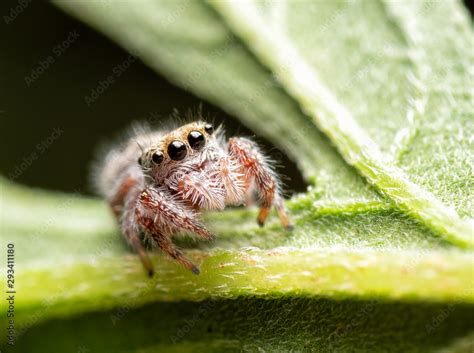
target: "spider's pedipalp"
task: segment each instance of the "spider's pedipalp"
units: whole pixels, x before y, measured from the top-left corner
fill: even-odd
[[[195,274],[199,274],[199,268],[183,255],[183,253],[175,246],[171,240],[171,236],[176,232],[185,231],[191,232],[208,241],[213,241],[215,238],[200,222],[197,217],[197,213],[190,209],[167,191],[165,188],[148,187],[143,191],[139,195],[134,209],[135,219],[141,229],[159,248],[185,267],[189,269]]]
[[[233,205],[245,203],[246,190],[245,175],[241,172],[239,164],[230,156],[228,155],[219,160],[219,176],[222,181],[226,196],[225,197],[226,204]]]
[[[183,199],[188,200],[194,205],[202,209],[211,210],[221,210],[225,208],[225,190],[220,179],[216,174],[209,173],[205,170],[200,172],[194,172],[184,175],[178,183],[178,193]]]
[[[164,188],[149,187],[140,193],[135,210],[135,217],[144,232],[150,235],[154,233],[163,234],[169,236],[180,231],[185,231],[193,233],[204,239],[211,241],[215,239],[214,235],[208,231],[198,219],[198,215],[194,210],[190,209],[175,197]]]

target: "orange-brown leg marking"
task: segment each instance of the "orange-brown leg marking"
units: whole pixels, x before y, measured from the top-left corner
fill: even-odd
[[[266,220],[268,216],[270,211],[270,207],[260,207],[260,210],[258,216],[258,223],[260,227],[263,227]]]
[[[283,203],[280,199],[276,205],[276,207],[277,213],[279,217],[281,223],[285,229],[290,231],[293,230],[294,226],[293,225],[290,221]]]

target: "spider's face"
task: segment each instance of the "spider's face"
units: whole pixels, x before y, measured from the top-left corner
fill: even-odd
[[[141,156],[138,161],[145,172],[153,176],[165,176],[170,171],[182,167],[191,167],[195,164],[198,164],[205,159],[206,151],[215,143],[214,130],[212,125],[208,123],[199,121],[185,125],[167,134],[157,143],[146,150]]]

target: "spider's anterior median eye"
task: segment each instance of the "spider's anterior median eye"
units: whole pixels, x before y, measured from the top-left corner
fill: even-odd
[[[186,145],[183,142],[176,140],[172,142],[171,142],[168,147],[168,154],[171,159],[177,161],[181,160],[185,158],[187,153]]]
[[[214,131],[214,129],[212,125],[208,123],[204,125],[204,128],[207,134],[208,133],[210,136]]]
[[[199,150],[203,148],[205,144],[205,138],[203,134],[201,132],[194,130],[189,133],[188,137],[188,141],[191,148],[195,150]]]
[[[163,154],[160,152],[156,152],[155,153],[154,152],[152,156],[152,160],[156,165],[157,163],[157,165],[161,163],[163,159]]]

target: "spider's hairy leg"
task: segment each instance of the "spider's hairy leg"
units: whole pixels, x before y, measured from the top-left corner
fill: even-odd
[[[138,185],[141,184],[135,179],[130,177],[124,180],[119,187],[116,193],[110,202],[110,205],[118,221],[120,222],[123,234],[130,245],[139,256],[144,268],[147,272],[149,277],[153,277],[154,271],[153,266],[139,237],[134,220],[133,208],[139,191]]]
[[[246,184],[250,187],[253,183],[259,194],[261,199],[260,210],[258,217],[259,226],[263,226],[273,205],[275,207],[282,224],[286,229],[291,230],[293,227],[289,219],[280,194],[281,186],[276,174],[271,167],[266,158],[260,151],[257,145],[251,140],[244,138],[230,138],[228,144],[230,153],[238,159],[242,168],[246,173]]]
[[[143,231],[154,240],[160,248],[186,267],[196,273],[198,273],[197,267],[192,264],[180,251],[175,248],[171,241],[170,236],[175,233],[183,230],[194,233],[201,238],[208,240],[214,240],[214,235],[209,232],[201,223],[197,217],[197,213],[188,208],[174,197],[165,189],[150,186],[141,192],[138,198],[135,209],[135,219]]]
[[[160,249],[166,253],[180,264],[191,271],[195,274],[199,276],[200,272],[199,268],[190,261],[173,243],[169,237],[155,232],[151,235],[152,239],[156,242]]]
[[[128,241],[133,248],[139,256],[144,268],[147,272],[149,277],[152,277],[154,274],[154,269],[152,264],[144,248],[133,223],[133,222],[124,219],[122,223],[122,228],[125,235]]]
[[[285,229],[289,230],[293,230],[294,227],[289,218],[284,205],[283,201],[280,196],[275,200],[274,204],[278,215],[281,222]]]

